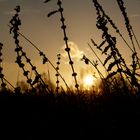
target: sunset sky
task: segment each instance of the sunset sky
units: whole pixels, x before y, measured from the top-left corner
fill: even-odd
[[[49,18],[46,17],[49,12],[57,9],[57,0],[52,0],[48,3],[44,5],[43,0],[0,0],[0,42],[4,43],[3,56],[4,61],[3,63],[5,78],[10,82],[15,85],[17,78],[19,72],[19,80],[23,79],[22,75],[22,71],[19,70],[18,66],[14,63],[16,59],[16,53],[14,52],[15,46],[14,41],[12,37],[9,33],[9,29],[8,25],[10,20],[14,14],[14,9],[17,5],[21,5],[21,12],[20,17],[22,24],[19,31],[27,37],[46,54],[53,64],[56,65],[57,58],[57,54],[61,53],[62,57],[60,67],[60,71],[68,83],[72,85],[72,79],[70,66],[68,64],[68,60],[64,50],[63,32],[60,27],[61,26],[60,19],[60,15],[56,14]],[[91,43],[90,39],[92,38],[99,44],[102,40],[101,38],[102,32],[96,28],[96,11],[94,5],[91,0],[62,0],[64,9],[64,15],[66,20],[67,30],[67,34],[72,48],[72,58],[74,62],[75,71],[78,73],[78,77],[80,77],[80,71],[83,71],[83,73],[91,73],[96,72],[94,68],[91,69],[91,66],[87,66],[82,62],[80,60],[82,54],[86,54],[92,61],[97,59],[88,47],[87,43]],[[124,21],[118,6],[116,0],[98,0],[103,7],[106,12],[116,24],[128,42],[131,42],[128,38],[126,30],[124,25]],[[140,35],[140,29],[139,25],[140,21],[140,0],[124,0],[127,8],[127,12],[132,26],[139,41]],[[21,44],[29,57],[30,57],[33,63],[37,66],[37,70],[41,73],[43,72],[47,72],[49,66],[50,73],[52,80],[55,80],[55,71],[53,71],[50,65],[43,66],[41,63],[41,59],[35,49],[27,42],[20,37]],[[125,58],[128,64],[130,63],[130,53],[126,46],[120,38],[115,32],[110,29],[113,35],[118,38],[117,42],[117,46]],[[95,49],[95,50],[102,60],[104,58],[99,51]]]

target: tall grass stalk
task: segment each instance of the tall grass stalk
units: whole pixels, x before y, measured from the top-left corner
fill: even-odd
[[[9,85],[6,84],[9,84],[15,91],[15,88],[5,77],[3,73],[3,64],[2,66],[3,61],[2,54],[3,45],[0,41],[0,78],[2,83],[1,84],[2,90],[5,90],[7,88],[5,87]]]
[[[118,73],[120,74],[121,79],[123,83],[123,87],[126,89],[127,89],[123,75],[125,75],[128,81],[130,81],[129,78],[130,77],[132,84],[130,85],[133,85],[137,87],[139,90],[139,85],[138,81],[136,77],[135,70],[136,72],[136,62],[134,58],[137,58],[137,53],[136,55],[134,48],[133,51],[133,58],[132,56],[133,62],[133,71],[132,73],[126,64],[125,61],[119,51],[116,46],[116,38],[111,36],[108,32],[109,29],[108,28],[106,25],[108,24],[108,22],[112,24],[112,25],[116,31],[116,32],[120,32],[119,31],[115,25],[111,19],[111,21],[108,19],[107,19],[104,11],[101,6],[97,1],[98,0],[93,0],[93,2],[97,12],[97,25],[96,23],[97,28],[103,31],[102,38],[106,39],[101,43],[100,47],[96,47],[104,54],[107,55],[108,50],[110,49],[111,52],[109,52],[108,56],[105,61],[104,64],[105,65],[107,64],[109,60],[114,59],[114,62],[110,63],[108,67],[107,71],[112,71],[112,69],[115,65],[117,67],[117,71],[115,72],[111,72],[108,77],[111,77]],[[108,46],[104,48],[104,51],[101,47],[106,43],[108,44]],[[131,33],[129,30],[129,35],[131,38]],[[94,42],[92,43],[96,45]]]
[[[115,30],[118,35],[119,33],[119,35],[122,39],[129,49],[133,52],[133,50],[129,44],[123,36],[119,29],[115,24],[111,18],[106,14],[102,7],[97,0],[93,0],[94,5],[96,8],[96,10],[100,10],[100,12],[97,12],[97,15],[102,13],[102,15],[104,15],[114,30]]]
[[[28,58],[26,54],[23,50],[19,43],[19,38],[18,40],[19,32],[18,34],[19,28],[20,24],[21,26],[21,21],[19,17],[20,10],[20,6],[17,6],[15,9],[16,13],[10,21],[10,23],[12,26],[10,29],[10,33],[14,32],[13,33],[14,35],[13,37],[15,41],[16,47],[15,51],[17,55],[17,59],[16,62],[23,71],[23,75],[27,78],[27,83],[29,83],[31,87],[31,88],[35,90],[34,85],[35,84],[39,82],[39,80],[40,80],[45,89],[46,93],[50,93],[50,90],[46,84],[41,77],[41,76],[36,69],[36,67],[32,64],[30,59]],[[36,75],[34,80],[32,81],[33,80],[29,78],[29,73],[30,71],[25,69],[25,65],[22,61],[22,58],[25,58],[27,63],[31,66],[32,70],[34,71]]]
[[[56,70],[57,68],[56,79],[56,92],[58,95],[60,87],[59,86],[60,81],[59,80],[59,72],[58,74],[60,62],[61,58],[61,54],[58,54],[57,57],[57,62],[56,63],[57,65]]]
[[[5,90],[6,88],[6,83],[4,81],[4,75],[2,71],[3,71],[2,62],[3,61],[2,58],[2,49],[3,45],[4,44],[0,43],[0,74],[1,84],[2,90]]]
[[[63,12],[65,10],[62,8],[62,4],[61,0],[59,0],[57,1],[58,9],[59,10],[55,10],[49,13],[48,16],[49,17],[53,15],[58,12],[60,13],[60,20],[62,24],[61,28],[63,31],[64,37],[64,41],[66,46],[65,51],[67,52],[69,60],[69,63],[71,67],[72,71],[72,75],[74,78],[75,83],[75,87],[77,90],[78,95],[79,93],[79,87],[76,76],[77,76],[77,72],[76,74],[74,67],[74,62],[73,62],[71,57],[70,50],[71,50],[68,44],[68,39],[67,35],[66,30],[65,20]],[[46,1],[45,2],[46,4]]]
[[[125,8],[123,0],[117,0],[118,5],[121,11],[124,18],[125,23],[127,31],[128,31],[128,34],[130,38],[132,45],[134,53],[135,54],[137,59],[137,63],[139,66],[140,69],[140,62],[136,52],[136,48],[133,40],[133,36],[134,34],[134,39],[136,39],[136,42],[139,48],[139,44],[136,37],[132,28],[132,24],[131,26],[130,21],[129,19],[126,11],[126,6]]]
[[[101,80],[106,78],[104,76],[102,73],[101,73],[97,66],[98,66],[98,62],[93,61],[93,62],[88,58],[84,55],[83,54],[83,58],[80,60],[84,60],[85,64],[89,64],[89,63],[97,70],[98,74],[99,75]]]
[[[88,43],[88,45],[91,50],[97,58],[99,61],[101,63],[102,67],[104,68],[107,75],[109,75],[109,71],[108,72],[106,67],[103,62],[99,57],[90,44]],[[107,85],[110,85],[113,86],[117,90],[119,89],[116,86],[114,79],[111,77],[110,80],[106,79]],[[96,46],[98,48],[100,47],[93,41],[93,39],[90,40],[91,40],[94,46]],[[110,81],[110,80],[112,80]]]
[[[97,58],[104,68],[106,72],[107,73],[108,73],[107,69],[100,58],[99,57],[90,44],[88,42],[88,45],[91,50]]]
[[[43,58],[43,63],[44,65],[47,61],[49,63],[56,72],[58,72],[59,75],[62,80],[67,88],[68,91],[70,89],[66,81],[63,77],[61,73],[58,71],[57,70],[54,65],[50,60],[39,48],[40,47],[38,47],[29,39],[19,31],[18,30],[19,35],[24,38],[27,42],[29,42],[32,46],[33,47],[39,52],[40,56],[44,57]],[[7,25],[10,27],[12,26]]]

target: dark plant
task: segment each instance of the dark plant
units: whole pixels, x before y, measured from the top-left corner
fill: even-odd
[[[1,42],[0,44],[0,76],[2,83],[1,85],[2,89],[6,89],[7,84],[11,86],[9,87],[13,87],[11,88],[15,90],[15,88],[5,77],[2,71],[3,71],[2,62],[3,62],[2,53],[3,44]]]
[[[58,71],[57,71],[57,70],[54,65],[50,60],[39,48],[40,47],[38,47],[30,40],[24,35],[20,32],[18,30],[19,35],[24,38],[27,42],[29,42],[32,46],[33,47],[39,52],[39,54],[42,58],[42,63],[45,64],[48,62],[52,67],[57,73],[58,72],[58,73],[60,77],[63,81],[69,91],[69,87],[66,81],[63,77],[61,73]],[[10,25],[9,27],[11,27]]]
[[[136,67],[138,65],[140,69],[140,61],[139,63],[140,60],[137,55],[136,50],[136,49],[133,39],[133,35],[140,50],[140,46],[138,42],[134,32],[131,23],[130,25],[130,20],[129,20],[126,10],[126,6],[125,8],[123,0],[117,0],[118,5],[121,11],[124,18],[126,28],[128,32],[128,34],[132,43],[133,51],[133,55],[137,56],[136,57],[136,62],[137,60]]]
[[[57,56],[57,60],[56,65],[57,63],[56,71],[57,69],[56,78],[56,93],[58,93],[60,88],[59,85],[60,81],[59,80],[59,72],[58,74],[60,62],[61,58],[61,54],[58,54]]]
[[[74,62],[72,60],[70,52],[70,48],[68,44],[68,39],[66,31],[65,19],[63,13],[64,9],[62,8],[62,4],[61,0],[59,0],[57,1],[58,9],[59,10],[55,10],[49,13],[48,16],[49,17],[53,15],[58,12],[60,13],[60,18],[61,16],[60,20],[62,24],[61,29],[63,30],[64,36],[64,41],[66,46],[65,51],[67,52],[69,60],[69,63],[71,67],[72,71],[72,75],[74,78],[75,82],[75,86],[77,90],[77,91],[79,95],[79,87],[76,76],[77,76],[77,72],[76,74],[74,67]],[[47,2],[49,1],[45,1],[45,3]]]
[[[133,50],[126,40],[123,36],[119,29],[115,24],[111,18],[107,15],[102,7],[97,0],[93,0],[94,6],[97,8],[95,9],[100,11],[97,12],[97,15],[100,14],[104,15],[107,21],[109,22],[112,27],[116,32],[117,33],[118,33],[129,49],[133,52]]]
[[[117,33],[119,33],[119,31],[115,25],[112,20],[109,20],[106,15],[102,8],[98,2],[97,0],[93,0],[93,2],[97,12],[97,25],[96,23],[97,28],[103,31],[102,37],[104,40],[99,46],[92,40],[91,40],[94,45],[101,51],[103,52],[101,53],[107,55],[107,57],[104,62],[104,66],[110,61],[113,59],[115,60],[109,64],[107,70],[109,72],[110,72],[107,77],[108,78],[110,78],[114,76],[119,73],[121,78],[122,83],[123,81],[123,86],[125,89],[126,90],[127,88],[125,83],[125,79],[126,77],[128,81],[131,82],[131,86],[134,88],[133,86],[136,86],[139,90],[139,85],[138,81],[136,77],[136,73],[134,72],[136,68],[135,69],[136,63],[136,62],[134,58],[137,58],[137,56],[134,50],[133,51],[133,58],[132,56],[133,62],[133,72],[131,72],[131,71],[126,64],[124,59],[119,51],[116,46],[116,37],[112,37],[110,33],[109,35],[108,29],[109,30],[107,26],[108,22],[115,28]],[[113,71],[113,69],[116,65],[117,70],[115,71]],[[103,50],[103,45],[104,47],[107,43],[107,45]],[[129,35],[131,36],[130,33]]]
[[[92,61],[84,55],[83,54],[83,58],[81,60],[85,62],[85,64],[89,65],[88,64],[90,63],[97,71],[99,75],[101,80],[105,78],[104,77],[103,75],[98,68],[98,61]]]
[[[35,90],[34,85],[35,84],[39,82],[40,80],[41,82],[45,88],[46,89],[48,89],[45,91],[49,93],[50,91],[48,85],[46,85],[46,83],[42,80],[41,76],[36,69],[36,68],[32,63],[30,59],[28,58],[26,54],[23,50],[19,43],[19,38],[18,40],[19,32],[18,34],[19,28],[20,24],[21,26],[21,21],[19,17],[20,10],[20,6],[16,6],[15,10],[16,12],[16,13],[10,21],[11,26],[10,31],[11,34],[13,31],[14,36],[13,37],[15,41],[16,47],[15,51],[17,55],[17,57],[16,62],[23,71],[23,75],[27,78],[27,83],[30,84],[31,88]],[[31,66],[32,70],[33,71],[34,71],[36,75],[34,80],[30,79],[29,75],[30,71],[28,70],[26,70],[25,65],[22,61],[22,58],[25,58],[27,63]]]
[[[2,49],[3,45],[4,44],[0,43],[0,74],[1,84],[2,90],[6,89],[6,83],[4,81],[4,74],[1,72],[3,71],[2,64],[2,60],[3,62],[2,57]]]

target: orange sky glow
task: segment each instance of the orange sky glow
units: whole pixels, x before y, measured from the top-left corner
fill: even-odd
[[[68,83],[73,86],[73,82],[72,73],[69,64],[68,58],[66,53],[64,50],[65,46],[63,38],[63,33],[61,29],[60,17],[58,13],[47,19],[47,14],[51,11],[56,10],[57,6],[56,0],[53,0],[47,4],[44,4],[42,0],[0,0],[0,34],[0,41],[5,45],[2,51],[3,55],[3,71],[6,79],[14,85],[16,85],[16,80],[26,80],[23,76],[21,71],[15,62],[16,58],[16,53],[14,52],[15,46],[13,38],[10,34],[8,25],[10,20],[14,14],[14,9],[17,5],[21,5],[21,11],[20,18],[22,23],[20,28],[20,32],[30,39],[39,49],[43,51],[52,63],[56,66],[57,58],[57,54],[61,54],[60,68],[60,72]],[[69,45],[71,49],[71,55],[74,62],[74,66],[75,70],[78,74],[78,83],[83,82],[81,78],[90,73],[99,77],[97,71],[90,65],[86,65],[81,59],[84,54],[92,60],[96,61],[97,59],[90,49],[87,43],[92,44],[90,40],[92,37],[99,45],[102,40],[101,36],[102,32],[96,28],[96,11],[94,5],[91,0],[63,0],[64,14],[66,21],[67,28],[66,29],[69,40]],[[45,72],[50,74],[50,78],[54,83],[56,79],[55,75],[56,73],[52,68],[50,64],[42,65],[42,60],[35,49],[25,40],[21,36],[19,39],[21,44],[29,57],[36,66],[38,71],[41,73]],[[103,7],[106,12],[113,20],[119,28],[125,38],[130,42],[127,31],[126,32],[124,21],[116,1],[114,0],[98,0]],[[140,30],[139,26],[140,20],[140,0],[125,0],[126,5],[129,18],[139,42],[140,34]],[[125,44],[117,34],[110,28],[112,35],[117,37],[117,46],[125,59],[128,65],[131,61],[131,53]],[[103,60],[105,57],[95,48],[97,55]],[[103,69],[101,65],[98,65],[99,69],[105,74]],[[140,56],[140,51],[138,51],[138,55]],[[62,86],[64,86],[63,82],[61,81]]]

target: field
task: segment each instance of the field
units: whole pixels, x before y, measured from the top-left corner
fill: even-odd
[[[94,55],[96,56],[97,60],[93,60],[84,55],[82,56],[81,61],[87,65],[91,65],[98,75],[99,79],[98,85],[92,87],[89,79],[82,85],[80,85],[75,68],[74,62],[71,55],[71,49],[69,44],[69,40],[67,35],[64,14],[63,2],[59,0],[57,2],[58,9],[50,12],[48,15],[49,18],[59,12],[60,18],[61,28],[64,34],[63,38],[65,45],[65,51],[68,57],[68,63],[72,72],[72,75],[74,86],[72,87],[68,84],[60,71],[61,67],[61,54],[57,54],[57,60],[56,65],[53,64],[43,51],[42,51],[23,34],[20,31],[21,22],[20,15],[20,5],[16,6],[15,10],[15,14],[11,19],[9,23],[10,33],[12,36],[15,43],[16,63],[23,72],[23,77],[24,75],[27,81],[17,83],[16,88],[5,78],[3,64],[2,51],[4,44],[0,42],[0,77],[1,81],[0,96],[0,122],[1,132],[0,137],[7,139],[20,139],[28,140],[36,139],[41,140],[57,138],[58,139],[62,138],[69,139],[78,139],[109,138],[115,139],[131,137],[135,138],[139,138],[140,116],[140,64],[139,53],[140,47],[138,40],[130,23],[126,10],[124,2],[121,0],[117,0],[118,5],[122,14],[127,32],[131,43],[129,44],[111,18],[107,15],[102,7],[97,0],[92,0],[96,10],[97,20],[96,26],[102,33],[101,41],[99,45],[92,39],[88,45]],[[47,74],[40,74],[30,58],[29,58],[24,50],[24,47],[20,45],[20,36],[27,42],[30,43],[39,54],[42,61],[42,65],[49,63],[56,72],[55,76],[57,81],[54,83],[50,82]],[[131,54],[131,64],[127,64],[123,56],[117,46],[117,38],[109,32],[110,28],[114,30],[117,35],[123,40]],[[100,58],[96,52],[97,49],[104,57],[104,59]],[[100,70],[99,65],[101,65],[105,71],[106,75]],[[60,81],[63,82],[66,88],[60,86]],[[84,84],[88,84],[88,90],[83,86]],[[47,4],[49,0],[44,2]]]
[[[55,97],[54,95],[40,96],[3,96],[0,98],[1,122],[1,138],[3,135],[5,139],[11,138],[24,139],[40,139],[57,138],[82,138],[89,139],[92,138],[123,138],[132,137],[134,138],[139,137],[140,117],[140,100],[138,97],[119,94],[97,97],[91,96],[89,100],[84,97],[73,94],[63,94]]]

